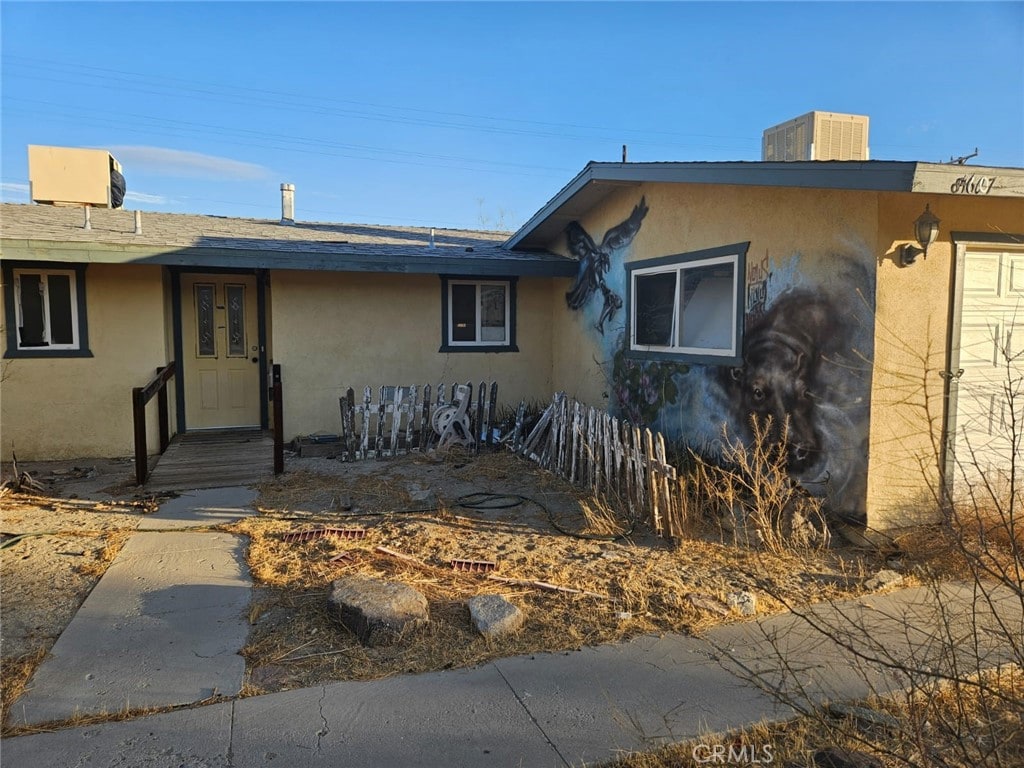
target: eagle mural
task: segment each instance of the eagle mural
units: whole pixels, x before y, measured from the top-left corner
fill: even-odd
[[[624,247],[634,239],[649,209],[643,196],[626,220],[606,232],[600,246],[596,245],[594,241],[577,221],[572,222],[565,228],[569,252],[579,261],[578,272],[572,287],[566,294],[567,306],[573,310],[580,310],[598,290],[603,295],[603,310],[595,326],[600,334],[604,335],[604,326],[623,305],[622,298],[607,286],[604,277],[610,266],[611,252]]]

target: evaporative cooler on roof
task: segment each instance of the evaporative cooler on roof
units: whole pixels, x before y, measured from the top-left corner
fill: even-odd
[[[869,117],[860,115],[815,111],[767,129],[763,132],[762,161],[849,160],[869,160],[868,137]]]

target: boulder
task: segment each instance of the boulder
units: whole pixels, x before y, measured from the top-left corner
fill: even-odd
[[[419,592],[408,585],[365,576],[349,576],[334,581],[328,597],[328,605],[338,616],[343,625],[353,632],[363,644],[371,647],[391,644],[426,624],[429,619],[427,599]]]
[[[752,593],[745,591],[730,593],[727,597],[727,603],[730,608],[735,608],[742,616],[755,616],[757,612],[756,602],[756,596]]]
[[[688,593],[686,597],[690,604],[695,608],[722,616],[728,615],[730,609],[717,598],[709,594],[697,593]]]
[[[882,569],[876,575],[865,582],[865,587],[870,590],[877,590],[899,584],[903,581],[903,576],[895,571],[887,569]]]
[[[494,638],[516,632],[524,625],[525,617],[520,609],[499,595],[479,595],[467,601],[472,623],[475,629],[486,638]]]

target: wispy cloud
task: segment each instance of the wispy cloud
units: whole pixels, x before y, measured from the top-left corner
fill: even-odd
[[[164,196],[131,191],[125,192],[125,203],[132,203],[159,204],[165,204],[172,201]]]
[[[19,202],[28,200],[30,188],[28,184],[11,182],[4,182],[0,184],[0,195],[5,199],[14,200]]]
[[[195,152],[148,146],[116,146],[107,148],[123,165],[126,176],[130,178],[132,169],[160,175],[193,178],[244,180],[256,180],[268,178],[270,174],[268,169],[260,165]]]

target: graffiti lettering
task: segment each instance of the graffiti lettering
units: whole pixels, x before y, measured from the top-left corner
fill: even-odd
[[[767,253],[759,262],[753,261],[748,262],[747,271],[747,278],[748,282],[762,282],[767,280],[770,274],[769,267],[769,259]]]
[[[769,268],[769,259],[767,254],[758,262],[748,262],[747,271],[747,296],[746,309],[748,314],[757,316],[764,312],[767,299],[767,287],[771,274]]]
[[[993,176],[989,177],[972,174],[969,176],[962,176],[956,179],[950,187],[950,191],[954,194],[963,194],[986,195],[991,191],[996,181],[997,177]]]
[[[747,310],[748,314],[759,315],[764,312],[767,296],[767,280],[748,285],[747,300]]]

